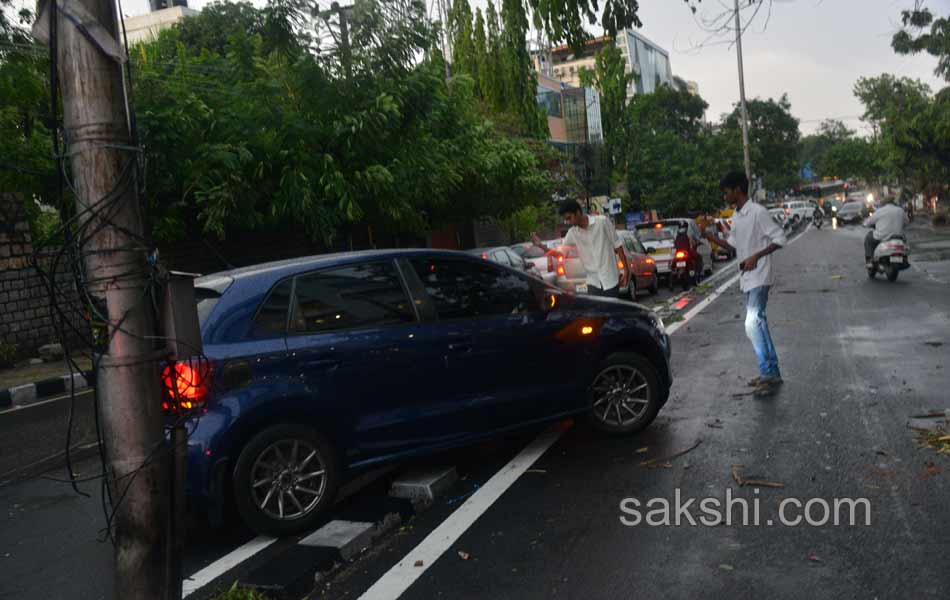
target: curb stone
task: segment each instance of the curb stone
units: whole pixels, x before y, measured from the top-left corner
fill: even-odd
[[[0,409],[16,407],[23,407],[51,397],[70,392],[71,387],[77,392],[92,387],[94,379],[91,373],[76,372],[71,375],[48,378],[38,381],[0,390]],[[72,386],[69,383],[72,378]]]

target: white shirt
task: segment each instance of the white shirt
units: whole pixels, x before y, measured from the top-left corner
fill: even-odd
[[[735,249],[739,263],[763,250],[773,243],[783,247],[787,242],[784,231],[772,219],[767,208],[748,199],[741,209],[735,211],[732,218],[732,227],[728,241]],[[774,281],[771,254],[758,259],[756,268],[751,271],[743,271],[740,277],[740,290],[745,292],[760,286],[773,285]]]
[[[584,229],[578,226],[574,226],[570,229],[565,237],[564,244],[576,246],[581,260],[586,272],[586,280],[589,285],[597,287],[603,290],[608,290],[618,285],[620,274],[617,265],[616,249],[622,246],[612,221],[603,215],[590,215],[588,227]]]
[[[874,226],[875,228],[873,235],[876,240],[883,240],[893,235],[899,235],[903,234],[904,226],[909,222],[909,218],[904,210],[893,204],[886,204],[881,207],[872,215],[865,220],[864,225],[868,227]]]

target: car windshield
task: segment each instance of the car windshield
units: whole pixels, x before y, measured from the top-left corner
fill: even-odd
[[[669,241],[675,238],[676,226],[666,225],[659,229],[653,225],[647,226],[637,226],[637,233],[641,241],[645,243],[650,242]]]
[[[839,212],[860,212],[862,208],[861,204],[857,202],[853,202],[851,203],[847,203],[842,206],[839,210]]]

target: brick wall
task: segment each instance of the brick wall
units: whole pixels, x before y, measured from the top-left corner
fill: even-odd
[[[23,212],[21,198],[11,194],[0,194],[0,342],[16,345],[20,358],[35,356],[38,347],[58,340],[51,314],[49,297],[44,279],[32,264],[33,248],[29,225]],[[59,293],[59,305],[71,314],[70,322],[81,325],[80,310],[71,276],[62,265],[56,276],[56,286]],[[55,248],[37,257],[38,263],[44,270],[49,270]]]

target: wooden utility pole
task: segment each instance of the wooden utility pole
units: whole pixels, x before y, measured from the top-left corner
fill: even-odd
[[[64,129],[76,199],[76,208],[85,273],[83,280],[90,294],[106,307],[110,341],[97,374],[97,389],[114,514],[115,550],[115,598],[123,600],[167,600],[169,594],[165,571],[168,519],[168,474],[161,407],[161,391],[155,341],[155,322],[146,290],[149,285],[142,213],[136,190],[136,163],[139,154],[131,137],[127,97],[121,62],[125,55],[119,40],[115,3],[110,0],[73,0],[52,4],[47,0],[40,7],[40,19],[33,31],[41,38],[48,35],[58,68],[59,89],[62,95]]]
[[[739,84],[743,142],[744,156],[744,164],[747,177],[750,187],[752,184],[752,172],[750,155],[749,136],[749,127],[744,75],[744,65],[742,49],[742,28],[740,14],[739,0],[734,0],[735,8],[735,16],[736,38]]]

